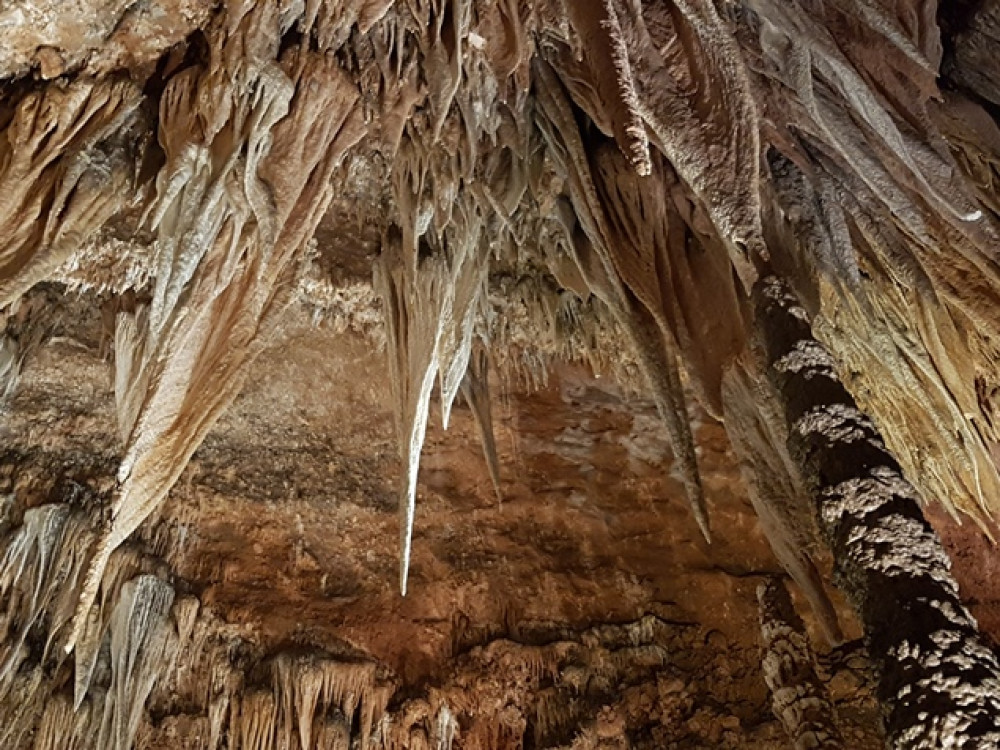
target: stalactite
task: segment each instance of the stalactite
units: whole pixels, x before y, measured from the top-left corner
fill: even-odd
[[[241,698],[238,719],[238,727],[239,747],[243,750],[254,750],[276,746],[277,736],[276,716],[278,710],[275,694],[268,690],[256,690],[245,693]]]
[[[451,710],[446,703],[442,702],[438,710],[435,725],[434,738],[436,747],[435,750],[451,750],[459,728],[457,720]]]
[[[443,321],[451,312],[447,267],[443,259],[434,256],[423,259],[413,272],[409,268],[398,242],[390,239],[384,245],[375,268],[374,286],[382,299],[386,322],[389,369],[393,392],[394,413],[405,475],[399,498],[401,560],[400,575],[401,593],[406,594],[411,552],[419,463],[428,418],[433,385],[440,363],[440,345]]]
[[[274,689],[279,708],[279,729],[285,745],[291,746],[293,731],[298,733],[299,742],[303,750],[313,747],[312,736],[315,719],[334,707],[345,717],[353,717],[360,711],[359,729],[362,746],[366,746],[373,724],[380,719],[385,706],[379,705],[374,664],[364,662],[354,663],[305,658],[296,659],[282,654],[274,663]]]
[[[486,222],[497,206],[482,198],[491,181],[487,173],[481,183],[475,178],[490,167],[479,162],[477,148],[483,138],[497,138],[500,120],[495,111],[457,96],[463,85],[495,92],[496,82],[482,63],[482,52],[469,44],[473,5],[467,0],[447,0],[439,2],[407,4],[412,28],[416,49],[395,49],[397,66],[393,70],[389,53],[380,64],[385,89],[399,92],[385,125],[395,159],[391,179],[398,212],[399,237],[390,228],[375,268],[375,286],[384,306],[395,417],[405,474],[400,488],[401,592],[407,591],[420,456],[427,422],[433,381],[440,380],[442,422],[447,428],[453,403],[469,365],[473,335],[484,307],[489,268]],[[409,83],[402,56],[419,61],[428,71],[425,110],[401,125],[397,109],[408,110],[421,96]],[[386,39],[378,45],[388,52]]]
[[[0,409],[15,396],[23,369],[28,362],[37,355],[40,349],[50,340],[54,326],[52,311],[58,305],[56,288],[45,285],[34,288],[13,302],[0,313]]]
[[[27,510],[19,527],[12,530],[7,537],[0,572],[0,601],[4,602],[0,615],[0,634],[2,641],[0,652],[0,703],[5,709],[5,722],[0,731],[0,743],[13,746],[21,743],[39,717],[38,713],[42,711],[47,690],[42,667],[32,655],[28,643],[29,634],[44,621],[50,611],[59,612],[59,605],[71,588],[74,570],[62,553],[68,532],[67,527],[71,514],[68,505],[50,504]],[[53,631],[59,624],[57,617],[52,617]]]
[[[726,430],[739,462],[749,496],[760,524],[777,559],[805,594],[828,642],[834,646],[843,639],[835,609],[828,596],[813,558],[819,543],[818,532],[804,483],[786,448],[787,434],[777,396],[763,375],[754,371],[753,364],[738,360],[727,373],[723,386]]]
[[[39,722],[39,730],[33,745],[34,750],[88,750],[99,733],[100,721],[95,702],[85,702],[82,706],[74,708],[72,701],[63,696],[53,696],[46,705],[45,712]]]
[[[471,410],[475,421],[491,481],[498,500],[502,500],[503,496],[500,477],[500,464],[493,425],[491,399],[489,384],[489,371],[490,367],[488,351],[484,343],[480,342],[474,348],[470,357],[467,370],[461,384],[461,391]]]
[[[699,224],[698,211],[685,204],[682,187],[657,154],[649,175],[642,179],[626,168],[620,156],[608,143],[588,148],[592,166],[592,177],[606,220],[607,256],[623,283],[649,313],[665,341],[673,341],[691,377],[699,401],[708,412],[717,417],[721,412],[720,384],[724,367],[742,348],[744,343],[742,294],[737,291],[730,262],[716,239],[705,236],[702,244],[690,228]],[[709,323],[699,311],[707,309],[717,310]],[[679,201],[691,215],[683,216]]]
[[[581,294],[560,289],[557,282],[526,276],[513,278],[506,276],[494,281],[488,299],[483,333],[489,340],[494,368],[502,385],[536,390],[547,385],[549,369],[563,361],[581,363],[595,373],[613,378],[631,392],[638,392],[645,387],[632,350],[619,348],[623,333],[614,315],[600,299],[591,294],[580,276]],[[579,276],[575,260],[564,256],[563,261]]]
[[[962,172],[974,188],[979,201],[990,209],[994,216],[1000,216],[1000,127],[984,108],[954,91],[942,91],[940,105],[931,109],[931,117],[945,139],[953,156]]]
[[[159,135],[168,161],[157,179],[157,194],[150,216],[159,238],[156,282],[150,304],[117,326],[119,428],[127,438],[111,525],[99,543],[81,599],[70,649],[81,631],[110,554],[158,506],[224,408],[235,398],[272,325],[290,299],[290,282],[296,274],[296,260],[332,199],[331,173],[340,158],[363,135],[356,85],[341,71],[335,58],[292,49],[278,61],[279,17],[276,5],[266,3],[240,11],[216,25],[214,57],[207,67],[189,68],[171,79],[161,103]],[[252,51],[259,57],[249,66],[234,51]]]
[[[432,384],[435,378],[440,380],[442,419],[447,428],[453,402],[468,368],[474,331],[484,302],[489,265],[482,208],[459,191],[461,181],[474,166],[474,155],[464,159],[438,140],[457,137],[471,147],[479,129],[492,127],[491,122],[478,122],[472,113],[462,112],[467,134],[455,136],[456,118],[444,120],[450,95],[439,92],[444,98],[434,106],[443,108],[432,123],[416,120],[403,143],[393,177],[394,192],[400,209],[401,238],[388,235],[375,270],[375,286],[385,309],[391,377],[401,456],[406,472],[400,494],[401,557],[400,586],[405,595],[411,554],[419,460],[428,418]],[[421,128],[429,128],[427,143],[415,140]],[[466,3],[457,3],[454,12],[467,13]]]
[[[5,606],[0,618],[5,634],[0,689],[0,700],[8,718],[0,735],[3,744],[21,747],[26,737],[39,726],[35,747],[100,747],[130,748],[150,690],[163,673],[168,672],[180,641],[168,616],[174,589],[153,575],[134,575],[148,564],[128,549],[120,550],[112,560],[101,600],[89,613],[86,632],[75,658],[75,698],[54,691],[53,677],[67,659],[59,644],[66,639],[77,596],[82,584],[94,535],[87,512],[57,502],[25,510],[22,521],[5,539],[4,576],[0,580]],[[110,675],[110,689],[92,683],[95,673]],[[42,638],[42,647],[28,647],[28,638]]]
[[[373,662],[343,661],[320,654],[300,654],[281,653],[268,663],[272,682],[269,688],[249,688],[233,700],[239,705],[230,712],[229,738],[239,738],[236,746],[242,750],[266,750],[271,747],[332,748],[336,750],[350,747],[354,741],[364,748],[373,747],[375,728],[382,722],[394,686],[382,681]]]
[[[551,69],[540,63],[536,69],[545,85],[539,90],[539,99],[544,117],[539,122],[550,148],[558,152],[558,159],[570,182],[570,193],[576,218],[566,217],[566,230],[575,261],[587,285],[611,310],[627,337],[637,358],[657,407],[670,435],[675,457],[693,514],[704,536],[710,538],[709,523],[695,453],[685,395],[681,386],[676,347],[671,335],[657,326],[656,319],[626,286],[612,259],[618,250],[591,174],[586,152],[568,103]]]
[[[600,262],[593,258],[593,248],[584,236],[578,233],[573,241],[578,263],[591,289],[610,307],[626,334],[646,379],[659,413],[666,425],[675,454],[675,458],[694,518],[706,540],[710,540],[710,524],[697,462],[686,397],[681,383],[680,366],[673,342],[660,331],[651,315],[624,290],[619,279],[612,279]]]
[[[95,602],[87,614],[87,618],[73,654],[75,663],[74,706],[79,706],[84,700],[92,685],[93,677],[108,638],[115,612],[119,610],[122,593],[137,572],[144,572],[147,567],[142,555],[127,547],[121,547],[109,559],[106,574]],[[84,564],[83,550],[93,547],[93,536],[88,536],[84,544],[76,545],[81,551],[77,553],[80,557],[75,566],[77,572]],[[76,572],[72,586],[67,588],[77,595],[84,581],[81,573]],[[68,607],[64,607],[62,623],[68,624],[71,616]]]
[[[423,750],[451,750],[459,732],[457,720],[446,702],[432,695],[430,700],[421,699],[408,701],[400,710],[396,716],[387,716],[382,727],[382,747],[386,750],[395,750],[405,748],[419,748]]]
[[[174,589],[168,584],[152,575],[141,575],[122,586],[120,597],[110,619],[110,651],[111,683],[105,698],[98,745],[116,750],[129,750],[145,708],[146,699],[162,671],[172,663],[178,645],[169,612],[174,599]]]
[[[139,89],[128,80],[79,78],[70,82],[54,82],[23,97],[6,117],[0,113],[0,307],[6,307],[20,298],[32,285],[47,278],[90,233],[101,228],[109,218],[125,206],[135,188],[134,180],[145,124],[139,109],[141,98]]]
[[[921,513],[916,491],[906,480],[872,422],[859,409],[836,375],[833,359],[812,336],[808,317],[787,284],[769,275],[755,287],[756,312],[771,381],[781,396],[787,425],[789,453],[800,465],[813,497],[820,526],[832,549],[838,577],[863,622],[868,650],[879,666],[879,698],[885,703],[887,737],[894,748],[922,748],[1000,743],[1000,663],[979,637],[977,624],[961,602],[946,553]]]
[[[821,178],[815,178],[815,185],[792,161],[772,149],[768,154],[771,179],[770,188],[789,223],[789,231],[808,251],[786,260],[788,264],[806,264],[808,268],[789,268],[786,273],[802,279],[811,279],[817,287],[819,278],[831,279],[840,288],[855,291],[860,287],[860,271],[857,257],[843,209],[831,194],[834,189]]]
[[[3,671],[0,675],[0,693],[5,693],[11,686],[14,675],[28,655],[25,646],[25,639],[38,622],[46,622],[48,630],[41,658],[46,661],[58,650],[55,644],[65,636],[64,629],[71,619],[77,592],[82,581],[93,535],[87,517],[64,504],[48,504],[25,511],[22,521],[6,541],[3,563],[5,575],[0,578],[0,590],[4,591],[5,609],[0,618],[7,648],[3,649]]]
[[[772,710],[783,725],[796,750],[831,749],[844,747],[837,727],[835,713],[825,690],[816,673],[815,660],[802,623],[795,611],[787,591],[780,580],[772,579],[758,587],[757,594],[760,607],[761,630],[764,652],[762,663],[764,676],[772,695]]]
[[[888,291],[866,305],[847,304],[816,322],[817,336],[834,344],[831,348],[849,368],[875,359],[880,364],[868,367],[859,379],[858,402],[864,405],[872,404],[878,409],[879,421],[899,430],[886,435],[887,443],[907,468],[919,472],[919,483],[925,492],[952,493],[954,497],[942,496],[940,502],[957,519],[959,507],[988,530],[986,520],[994,497],[1000,486],[983,432],[968,420],[974,383],[962,382],[961,391],[950,386],[961,379],[957,372],[948,373],[946,357],[959,361],[962,333],[944,309],[932,309],[919,298]],[[926,330],[924,320],[933,319],[931,346],[926,347],[901,332],[906,318],[920,330]]]

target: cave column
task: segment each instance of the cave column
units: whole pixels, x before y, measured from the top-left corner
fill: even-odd
[[[835,711],[824,686],[816,671],[815,660],[804,625],[796,612],[784,583],[779,578],[771,578],[759,586],[757,592],[764,650],[762,661],[763,675],[772,695],[772,711],[784,727],[795,750],[840,750],[844,746],[837,727]]]
[[[859,408],[837,375],[832,357],[812,334],[809,318],[789,286],[776,276],[764,276],[753,289],[757,329],[766,358],[767,376],[779,393],[788,427],[788,449],[806,479],[822,532],[833,553],[837,581],[853,603],[864,627],[866,644],[879,673],[878,696],[883,707],[888,743],[892,748],[995,748],[1000,746],[1000,663],[979,635],[977,623],[961,602],[946,551],[921,512],[916,489],[906,480],[874,424]]]

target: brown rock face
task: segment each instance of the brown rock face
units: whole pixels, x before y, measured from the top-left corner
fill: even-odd
[[[138,747],[204,747],[214,732],[234,746],[280,746],[289,731],[298,743],[305,720],[317,748],[324,732],[368,731],[380,742],[406,747],[435,742],[439,722],[455,721],[455,742],[467,746],[606,745],[772,747],[782,743],[758,666],[755,585],[779,571],[744,492],[723,431],[709,421],[697,430],[705,489],[717,532],[708,546],[687,510],[682,484],[670,474],[670,449],[653,403],[577,366],[559,366],[538,391],[496,382],[493,408],[504,498],[496,500],[470,409],[458,402],[447,432],[433,418],[422,463],[410,593],[402,599],[394,583],[398,554],[395,488],[399,469],[383,354],[358,334],[315,324],[296,307],[259,360],[241,395],[201,446],[160,512],[111,561],[114,572],[126,557],[141,569],[165,572],[178,601],[199,602],[193,622],[172,625],[185,640],[157,678],[135,738]],[[96,299],[85,298],[57,318],[51,338],[25,366],[19,390],[9,403],[6,468],[9,492],[42,509],[64,500],[95,508],[113,485],[119,455]],[[829,668],[843,684],[839,697],[864,736],[877,737],[867,678],[835,654]],[[66,663],[53,699],[71,701],[73,670]],[[299,682],[317,679],[317,703],[300,705]]]
[[[884,747],[994,747],[1000,714],[985,708],[1000,689],[991,637],[1000,637],[992,540],[1000,495],[997,406],[1000,203],[1000,3],[909,0],[594,0],[414,0],[28,1],[0,3],[0,653],[0,748],[383,749]],[[751,299],[751,288],[772,276],[784,291],[780,320]],[[889,475],[882,495],[851,490]]]

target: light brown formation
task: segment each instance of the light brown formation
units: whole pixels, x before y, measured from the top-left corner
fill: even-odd
[[[1000,265],[999,3],[920,0],[500,0],[153,0],[149,2],[16,0],[0,8],[0,386],[10,425],[50,396],[55,402],[42,422],[6,432],[0,592],[0,745],[153,746],[166,690],[185,696],[206,747],[504,747],[566,745],[581,748],[667,742],[666,718],[684,702],[662,687],[671,649],[687,641],[649,613],[663,602],[653,588],[608,627],[580,619],[599,568],[618,564],[601,544],[582,544],[559,565],[592,565],[572,574],[576,603],[551,604],[555,627],[546,643],[486,636],[418,684],[344,637],[235,635],[206,592],[213,577],[184,557],[189,533],[196,548],[204,505],[170,506],[201,480],[283,486],[283,508],[300,537],[330,509],[301,511],[346,472],[367,503],[384,504],[378,482],[396,475],[399,594],[377,605],[398,612],[435,598],[435,572],[503,568],[503,545],[470,524],[477,563],[436,561],[420,509],[457,470],[437,459],[441,427],[474,425],[492,500],[525,497],[538,479],[518,466],[537,432],[560,446],[584,475],[595,471],[590,450],[621,428],[592,417],[601,407],[561,391],[585,421],[556,435],[510,406],[529,391],[552,393],[575,362],[622,387],[606,399],[648,398],[669,443],[669,493],[682,492],[702,539],[677,542],[686,554],[725,555],[732,509],[712,507],[725,492],[747,497],[775,559],[802,590],[816,626],[832,646],[853,626],[823,573],[831,562],[857,611],[881,678],[891,743],[986,741],[993,729],[972,697],[910,727],[897,706],[937,673],[911,631],[897,644],[872,613],[873,596],[904,603],[924,589],[869,577],[910,531],[946,592],[928,595],[959,634],[956,658],[993,679],[996,665],[959,598],[941,545],[926,532],[917,497],[990,534],[1000,506]],[[384,378],[315,383],[274,396],[253,446],[261,467],[240,476],[215,444],[246,386],[270,379],[256,364],[306,310],[315,324],[305,341],[328,322],[363,351],[384,347]],[[836,409],[854,408],[908,503],[907,522],[860,563],[817,497],[850,506],[847,490],[797,449],[799,397],[827,408],[814,431],[851,444],[853,423]],[[364,458],[346,451],[313,478],[298,476],[314,451],[276,428],[283,406],[309,390],[376,402],[395,424],[395,452],[371,438]],[[93,387],[88,408],[67,409],[59,393],[75,386],[28,373],[28,395],[19,401],[25,368],[98,318],[93,356],[108,364],[109,384]],[[771,272],[788,288],[784,314],[812,322],[789,351],[750,293]],[[667,475],[662,435],[644,436],[638,418],[616,447],[622,467],[651,459]],[[86,464],[91,485],[31,495],[39,471],[59,477]],[[705,434],[721,422],[743,483],[720,471]],[[344,557],[343,568],[374,570],[386,592],[380,525],[363,564]],[[572,501],[589,509],[607,489],[589,480],[567,488]],[[95,434],[102,408],[113,416],[113,434],[90,448],[65,436]],[[303,577],[323,567],[298,541],[285,552]],[[356,374],[346,355],[316,347],[317,359]],[[215,456],[217,474],[195,481],[195,455]],[[79,298],[92,317],[69,322],[63,308]],[[433,606],[423,621],[451,621],[449,605]],[[900,677],[886,655],[920,664]],[[539,662],[519,689],[515,666]],[[624,592],[647,585],[636,576],[613,584]],[[886,479],[865,463],[857,481]],[[54,422],[65,425],[58,441],[41,435]],[[536,569],[540,600],[552,571]],[[624,467],[615,493],[633,493]],[[847,389],[829,403],[826,381]],[[494,668],[497,682],[473,679]]]
[[[795,612],[786,588],[781,580],[773,579],[758,587],[764,653],[762,659],[764,677],[772,694],[772,709],[783,725],[795,750],[826,749],[833,750],[844,747],[837,725],[835,712],[818,676],[814,657],[802,621]]]

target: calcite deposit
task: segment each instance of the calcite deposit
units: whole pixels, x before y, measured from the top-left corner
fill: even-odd
[[[1000,2],[916,0],[12,0],[0,8],[0,746],[14,748],[344,748],[546,748],[996,747],[1000,737],[995,521],[1000,510],[1000,265]]]

